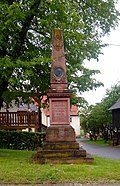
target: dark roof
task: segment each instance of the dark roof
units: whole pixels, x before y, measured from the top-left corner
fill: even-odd
[[[120,98],[119,98],[116,103],[111,106],[108,110],[110,110],[119,109],[120,107]]]

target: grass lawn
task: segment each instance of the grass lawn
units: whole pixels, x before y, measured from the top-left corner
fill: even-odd
[[[84,139],[80,141],[83,142],[90,144],[93,144],[103,146],[110,146],[111,144],[110,140],[109,142],[108,140],[105,144],[105,141],[103,139],[99,138],[95,141],[95,140],[90,141],[90,139],[85,139],[84,141]]]
[[[101,182],[120,182],[120,161],[118,160],[112,160],[98,157],[94,157],[95,159],[94,163],[92,164],[77,164],[79,165],[71,164],[58,164],[55,165],[49,164],[42,165],[38,164],[34,164],[30,163],[30,162],[32,155],[36,152],[32,151],[26,151],[14,150],[0,149],[0,183],[8,183],[12,184],[13,183],[17,184],[28,183],[34,184],[41,183],[59,183],[66,183],[70,182],[73,183]]]

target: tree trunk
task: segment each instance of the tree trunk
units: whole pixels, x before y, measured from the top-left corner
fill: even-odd
[[[37,131],[39,132],[43,131],[41,130],[42,124],[42,115],[41,108],[42,107],[38,106],[38,127]]]

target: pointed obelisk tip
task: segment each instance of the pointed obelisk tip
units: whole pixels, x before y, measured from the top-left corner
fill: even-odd
[[[53,30],[52,39],[52,50],[54,50],[54,49],[58,51],[62,49],[62,47],[64,51],[64,47],[63,36],[62,30],[58,28],[56,28]]]
[[[53,36],[57,38],[61,38],[62,34],[62,29],[58,28],[55,28],[53,31]]]

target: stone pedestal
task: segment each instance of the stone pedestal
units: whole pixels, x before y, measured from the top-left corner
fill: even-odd
[[[60,126],[56,125],[58,126],[50,126],[47,130],[46,137],[46,141],[43,146],[43,148],[38,150],[36,154],[34,155],[33,160],[34,163],[38,163],[43,164],[47,163],[58,164],[56,163],[65,164],[74,164],[85,163],[89,163],[93,162],[93,158],[89,155],[87,154],[85,150],[79,147],[79,143],[76,142],[75,138],[75,134],[74,129],[70,126]]]
[[[34,155],[33,160],[36,163],[44,164],[47,163],[58,164],[56,163],[65,164],[74,164],[87,163],[91,163],[93,162],[93,158],[85,152],[87,151],[79,147],[79,143],[76,142],[74,129],[69,125],[70,126],[57,125],[53,125],[55,126],[51,126],[47,129],[46,136],[46,141],[43,146],[43,148],[38,150],[37,154]]]

